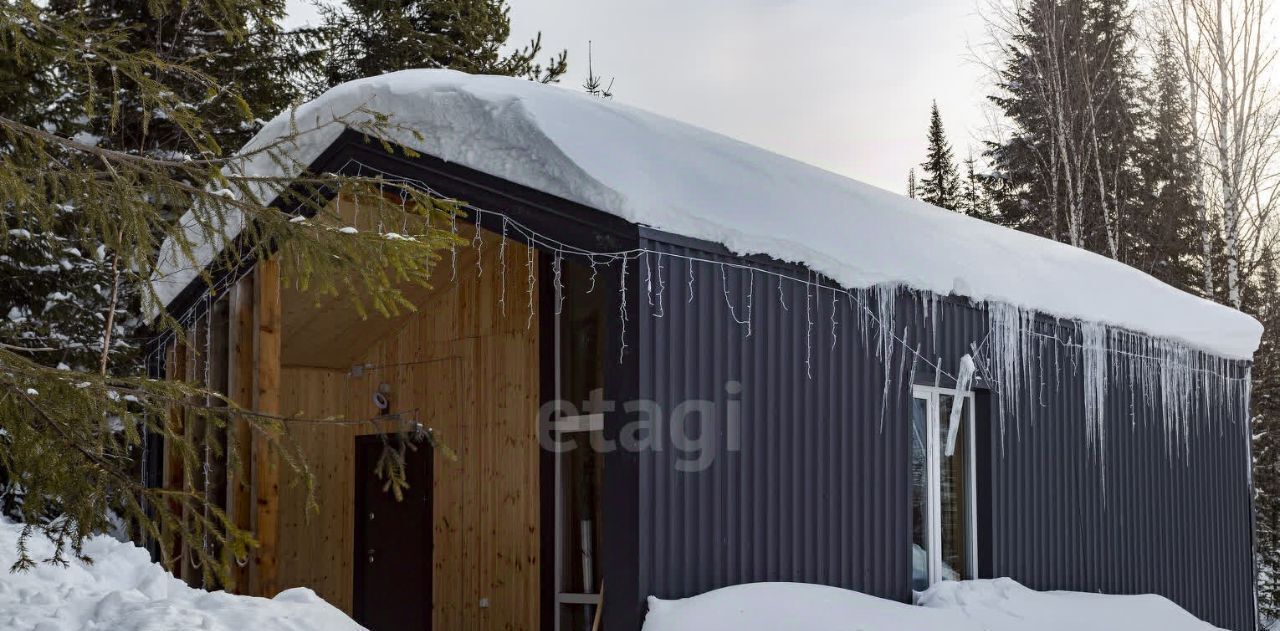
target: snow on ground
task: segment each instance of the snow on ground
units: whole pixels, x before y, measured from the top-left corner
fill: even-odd
[[[1215,628],[1199,620],[1163,597],[1151,595],[1131,596],[1111,596],[1070,592],[1035,592],[1006,577],[1001,579],[938,583],[920,596],[920,606],[912,606],[833,587],[793,583],[757,583],[728,587],[686,599],[666,601],[651,597],[643,631],[774,631],[778,629],[804,629],[808,631],[1064,631],[1209,631]]]
[[[217,631],[358,631],[361,627],[306,588],[288,589],[272,599],[256,598],[193,589],[150,561],[149,553],[131,543],[123,543],[103,535],[87,541],[84,552],[95,561],[90,565],[74,560],[65,568],[43,563],[25,573],[8,572],[16,558],[16,542],[22,526],[0,519],[0,628],[16,631],[161,631],[194,630]],[[51,543],[37,535],[30,540],[31,557],[39,562],[53,553]]]
[[[1121,596],[1062,591],[1040,592],[1025,587],[1010,578],[938,583],[922,594],[919,600],[922,606],[961,615],[980,624],[985,631],[1077,631],[1081,629],[1096,631],[1207,631],[1215,628],[1193,616],[1166,598],[1153,594]]]
[[[895,283],[941,295],[956,294],[980,301],[993,301],[1056,316],[1121,327],[1180,342],[1225,358],[1249,359],[1259,343],[1262,326],[1247,315],[1179,291],[1135,269],[1091,252],[970,218],[864,184],[706,130],[574,90],[506,77],[474,76],[447,70],[406,70],[336,86],[296,111],[275,117],[246,147],[246,153],[285,139],[295,122],[301,135],[288,140],[290,154],[300,165],[312,162],[342,131],[331,122],[358,110],[387,114],[398,129],[387,132],[391,140],[427,154],[605,211],[641,225],[722,244],[738,254],[764,254],[805,265],[850,289]],[[170,243],[163,249],[155,286],[167,305],[197,274]],[[288,175],[273,157],[259,153],[241,166],[245,174],[269,177]],[[222,245],[223,233],[200,239],[189,215],[184,222],[193,238],[205,244],[195,254],[203,266]],[[243,219],[230,217],[224,233],[235,236]]]
[[[904,604],[834,587],[794,583],[753,583],[728,587],[685,599],[666,601],[651,597],[643,631],[775,631],[783,629],[801,629],[811,631],[982,631],[982,626],[943,612]]]

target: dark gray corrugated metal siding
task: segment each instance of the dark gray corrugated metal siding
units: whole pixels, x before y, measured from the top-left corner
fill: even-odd
[[[717,431],[717,452],[712,466],[701,472],[678,472],[675,465],[688,457],[674,449],[642,452],[640,464],[641,586],[659,597],[679,597],[746,581],[794,581],[830,584],[897,599],[909,598],[909,469],[906,426],[899,422],[906,405],[901,388],[891,392],[880,431],[884,366],[860,360],[871,352],[854,325],[856,315],[843,292],[837,297],[835,350],[831,350],[831,291],[810,297],[811,379],[806,375],[806,298],[803,284],[783,282],[781,303],[778,279],[737,269],[694,263],[692,297],[689,292],[689,264],[677,258],[654,258],[664,267],[665,302],[640,315],[641,396],[657,401],[668,413],[683,400],[713,400],[721,411],[732,400],[741,400],[742,450],[728,453],[723,423],[690,430]],[[893,356],[894,381],[901,384],[909,367]],[[743,384],[740,398],[727,394],[725,385],[732,380]],[[745,320],[750,292],[752,333],[734,320]]]
[[[858,308],[843,294],[835,294],[836,337],[831,336],[832,291],[807,299],[804,284],[779,279],[730,266],[741,259],[708,252],[683,239],[659,237],[643,245],[658,252],[701,257],[714,263],[697,263],[656,255],[641,263],[639,332],[640,396],[657,402],[668,415],[681,401],[713,400],[721,411],[718,424],[693,424],[686,433],[715,432],[716,455],[705,470],[684,473],[675,467],[692,456],[670,446],[640,453],[640,585],[642,592],[666,598],[683,597],[727,585],[756,581],[799,581],[834,585],[897,600],[909,600],[909,467],[906,425],[908,382],[932,383],[932,368],[912,364],[897,347],[888,368],[892,386],[884,399],[885,364],[876,354],[876,326],[863,335]],[[1215,625],[1236,629],[1252,628],[1251,518],[1247,474],[1247,428],[1221,419],[1199,419],[1188,456],[1168,457],[1158,415],[1130,399],[1128,383],[1113,367],[1109,389],[1105,479],[1085,440],[1079,359],[1049,352],[1039,361],[1046,384],[1002,435],[993,414],[979,421],[984,477],[979,483],[983,568],[996,576],[1011,576],[1032,588],[1162,594]],[[893,328],[952,373],[961,355],[986,338],[986,313],[965,304],[944,300],[936,328],[915,296],[901,293]],[[722,410],[736,400],[741,404],[741,450],[728,453]],[[742,383],[740,396],[725,392],[729,381]],[[746,320],[749,303],[752,332],[734,320]],[[658,266],[666,289],[658,299]],[[644,290],[653,285],[652,307]],[[787,265],[776,268],[805,277]]]
[[[992,427],[990,448],[991,563],[995,576],[1012,576],[1029,587],[1128,594],[1153,593],[1164,595],[1198,616],[1218,626],[1235,629],[1253,629],[1251,508],[1248,475],[1248,428],[1244,420],[1201,410],[1191,422],[1191,440],[1174,444],[1172,456],[1159,409],[1143,404],[1125,367],[1111,361],[1105,427],[1105,475],[1084,434],[1081,370],[1072,358],[1060,358],[1059,372],[1047,356],[1036,364],[1045,371],[1044,403],[1026,402],[1018,423],[1007,428],[1002,456],[998,428]]]

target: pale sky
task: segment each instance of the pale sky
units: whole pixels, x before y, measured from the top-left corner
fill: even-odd
[[[570,72],[560,83],[579,87],[587,74],[587,41],[593,40],[596,74],[614,78],[615,100],[706,128],[898,193],[904,192],[908,169],[923,161],[930,103],[936,98],[958,159],[980,150],[978,141],[986,125],[984,95],[988,93],[985,70],[971,60],[970,45],[982,44],[982,23],[973,0],[511,0],[512,43],[522,44],[540,30],[547,50],[569,50]],[[291,0],[291,21],[303,21],[313,12],[304,0]]]

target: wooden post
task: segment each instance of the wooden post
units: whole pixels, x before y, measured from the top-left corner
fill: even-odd
[[[208,313],[195,321],[186,332],[188,341],[185,381],[190,385],[206,387],[204,370],[207,359],[205,346],[208,323]],[[179,577],[191,586],[202,587],[201,572],[196,558],[194,547],[203,545],[204,541],[193,541],[187,538],[182,545],[182,562]],[[203,448],[204,421],[193,411],[184,418],[183,429],[184,441],[196,455],[197,467],[201,461],[200,454]],[[191,496],[195,496],[203,491],[203,476],[188,462],[182,462],[183,477],[182,486],[184,492]],[[181,519],[184,529],[191,528],[194,518],[189,502],[182,505]],[[205,401],[193,398],[190,403],[203,405]]]
[[[254,280],[251,273],[238,281],[229,296],[228,339],[228,360],[227,395],[236,405],[251,410],[254,404],[254,341],[255,337]],[[239,529],[248,531],[253,529],[252,512],[251,474],[253,462],[252,441],[248,420],[236,417],[228,428],[227,496],[225,509],[231,522]],[[227,590],[237,593],[249,593],[250,573],[247,565],[241,565],[231,558],[225,558],[231,568],[230,576],[232,581]]]
[[[280,415],[280,378],[282,310],[280,291],[280,271],[278,259],[266,259],[257,263],[255,285],[255,371],[254,406],[256,411],[266,415]],[[279,484],[279,458],[262,432],[253,432],[253,487],[256,512],[255,526],[259,547],[254,557],[252,584],[257,595],[270,598],[278,592]]]
[[[163,458],[162,487],[171,490],[181,489],[183,485],[183,463],[179,450],[166,438],[163,445]],[[166,348],[166,378],[171,381],[183,381],[186,377],[187,360],[186,356],[187,346],[176,339]],[[166,528],[161,541],[170,545],[167,551],[167,557],[162,553],[162,562],[168,570],[176,575],[181,573],[181,565],[174,566],[173,560],[180,558],[183,542],[179,533],[173,532],[171,528]],[[174,406],[167,415],[166,424],[170,433],[176,435],[184,432],[184,416],[180,407]],[[157,506],[158,511],[169,511],[171,515],[179,515],[182,511],[180,502],[170,499],[165,506]]]

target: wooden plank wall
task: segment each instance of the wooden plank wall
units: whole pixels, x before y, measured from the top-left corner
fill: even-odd
[[[278,537],[278,457],[244,419],[233,419],[227,431],[175,409],[167,422],[183,435],[196,455],[198,470],[183,461],[174,445],[165,444],[162,486],[206,495],[210,501],[223,507],[236,527],[253,531],[260,545],[244,565],[226,554],[221,558],[232,566],[226,586],[206,584],[203,569],[195,563],[192,546],[205,545],[205,541],[185,541],[177,537],[170,558],[162,559],[168,568],[187,583],[211,589],[221,587],[237,593],[271,596],[278,592],[276,541]],[[270,415],[279,415],[281,317],[278,262],[268,259],[222,294],[209,297],[208,310],[185,329],[183,341],[173,340],[165,350],[167,379],[181,380],[225,394],[235,404]],[[173,502],[168,508],[187,522],[195,518],[188,508]],[[222,555],[228,551],[211,549],[212,554]],[[219,405],[211,399],[195,403]]]
[[[254,274],[248,274],[236,283],[229,294],[228,343],[228,366],[227,397],[241,408],[251,408],[253,402]],[[252,436],[248,420],[237,417],[229,422],[227,443],[232,447],[227,454],[227,514],[233,524],[243,530],[251,530],[253,511],[250,474]],[[249,566],[229,557],[228,561],[231,565],[231,583],[228,588],[239,593],[247,593],[251,588]]]
[[[258,544],[250,570],[250,583],[257,594],[272,598],[280,589],[278,564],[280,467],[279,455],[261,431],[254,431],[252,439],[252,488],[254,511],[253,527]],[[278,260],[269,259],[259,262],[255,269],[254,410],[265,415],[281,415],[281,338],[283,330],[280,284],[280,266]]]
[[[447,256],[437,269],[435,288],[413,316],[396,320],[358,363],[371,366],[360,375],[327,367],[285,365],[281,377],[281,411],[285,416],[314,419],[290,424],[291,433],[304,453],[315,480],[319,513],[306,513],[304,488],[286,483],[281,488],[279,587],[306,586],[349,613],[352,606],[354,436],[380,430],[351,422],[377,415],[371,396],[382,382],[390,385],[391,412],[414,417],[435,430],[440,441],[457,453],[457,461],[436,453],[433,488],[433,629],[536,629],[539,619],[539,513],[537,415],[539,400],[537,318],[529,319],[527,250],[513,240],[507,244],[505,308],[497,235],[488,234],[479,279],[472,252],[464,256],[455,282]],[[307,340],[308,344],[330,345],[341,353],[345,338]],[[285,319],[286,365],[289,359],[289,319]],[[380,326],[378,316],[372,316],[365,326]]]

